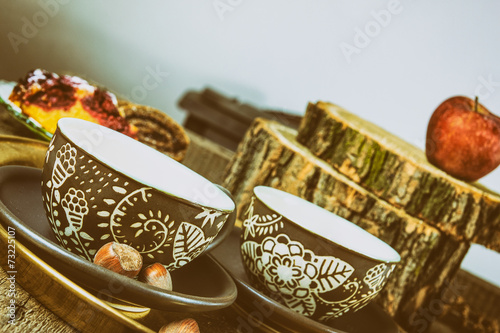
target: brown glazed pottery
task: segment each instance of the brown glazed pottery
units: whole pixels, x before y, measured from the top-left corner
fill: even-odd
[[[384,286],[388,277],[400,260],[399,254],[387,244],[354,224],[326,210],[303,199],[279,190],[257,185],[245,218],[241,235],[241,252],[246,271],[251,281],[266,294],[300,314],[319,321],[326,321],[360,309],[370,302]]]
[[[111,241],[128,244],[138,250],[142,254],[145,265],[156,262],[162,263],[170,270],[181,267],[205,251],[219,244],[230,233],[234,223],[235,204],[225,190],[215,185],[193,171],[167,156],[123,134],[90,122],[74,118],[62,118],[48,148],[42,175],[42,198],[47,216],[58,242],[66,249],[88,260],[92,260],[98,248]]]

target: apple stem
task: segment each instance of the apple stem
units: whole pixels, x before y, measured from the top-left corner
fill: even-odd
[[[475,100],[474,109],[475,112],[478,112],[478,96],[475,96]]]

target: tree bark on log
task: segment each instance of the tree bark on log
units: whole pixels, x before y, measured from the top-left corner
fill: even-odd
[[[409,214],[418,218],[455,237],[480,244],[496,251],[500,251],[500,196],[476,183],[467,183],[457,179],[428,163],[423,151],[375,125],[333,104],[319,102],[315,104],[309,104],[299,130],[297,141],[303,144],[315,155],[371,192],[395,206],[402,208]]]
[[[228,168],[226,174],[224,186],[231,191],[237,203],[240,219],[244,219],[244,214],[250,202],[253,188],[258,185],[272,186],[303,198],[327,209],[353,222],[388,243],[400,253],[402,259],[376,301],[405,328],[410,331],[415,328],[411,321],[416,319],[411,316],[420,308],[425,308],[434,299],[438,298],[458,269],[469,247],[469,243],[458,240],[441,232],[433,227],[378,198],[313,155],[295,140],[297,132],[276,122],[262,119],[256,119],[246,134]]]

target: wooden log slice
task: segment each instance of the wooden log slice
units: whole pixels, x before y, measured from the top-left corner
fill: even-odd
[[[500,195],[486,189],[478,184],[463,182],[447,174],[429,163],[423,151],[375,125],[333,104],[320,102],[309,105],[298,132],[297,141],[303,144],[315,155],[354,181],[386,201],[405,210],[408,214],[422,219],[439,229],[455,237],[478,243],[496,251],[500,251]]]
[[[171,157],[178,161],[182,161],[185,156],[190,140],[184,129],[170,117],[164,113],[154,108],[147,106],[141,105],[121,100],[118,104],[118,109],[124,114],[127,121],[138,128],[137,139],[142,142]]]
[[[253,188],[258,185],[272,186],[303,198],[327,209],[353,222],[388,243],[400,253],[402,259],[377,300],[390,315],[397,317],[402,326],[412,328],[408,321],[417,308],[423,307],[440,294],[441,290],[446,287],[446,282],[454,275],[469,247],[469,243],[461,242],[378,198],[310,153],[307,149],[295,140],[296,131],[276,122],[257,118],[245,136],[227,169],[224,186],[231,191],[238,205],[239,217],[243,219],[251,198]]]

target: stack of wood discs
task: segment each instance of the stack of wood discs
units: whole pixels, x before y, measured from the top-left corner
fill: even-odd
[[[243,220],[254,186],[268,185],[296,195],[327,209],[367,230],[392,246],[400,253],[402,260],[376,301],[408,331],[417,331],[421,313],[442,297],[473,241],[495,250],[500,251],[500,196],[476,185],[459,181],[428,163],[423,152],[397,137],[333,104],[320,102],[309,105],[298,131],[270,120],[256,119],[246,134],[227,169],[224,186],[232,192],[238,205],[239,217]]]

